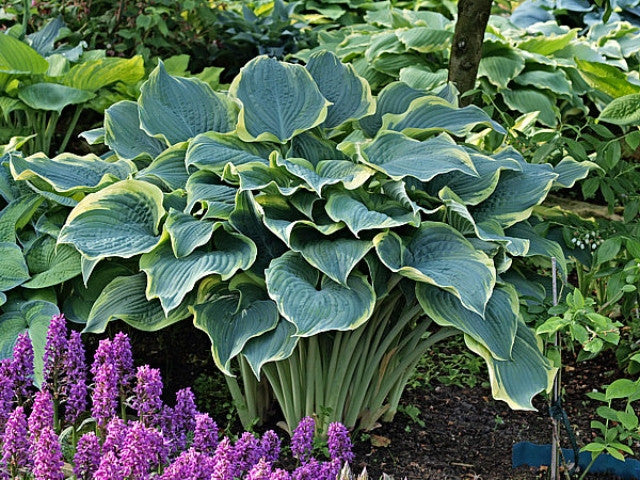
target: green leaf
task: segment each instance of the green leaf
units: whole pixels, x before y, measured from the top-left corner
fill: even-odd
[[[546,56],[550,55],[557,51],[561,50],[570,44],[577,38],[578,29],[573,29],[563,35],[553,35],[549,36],[541,35],[528,37],[525,41],[518,43],[517,47],[524,50]]]
[[[547,259],[555,257],[557,261],[559,271],[564,279],[568,273],[566,259],[562,247],[556,242],[545,238],[541,236],[526,222],[522,222],[515,224],[505,231],[506,234],[515,237],[526,239],[529,243],[529,247],[527,251],[523,256],[529,257],[536,256],[541,256]]]
[[[602,264],[610,261],[614,259],[618,254],[620,250],[622,243],[620,238],[614,238],[607,238],[598,248],[595,253],[596,257],[597,264]]]
[[[214,132],[209,132],[196,136],[190,143],[186,154],[185,163],[187,168],[193,165],[199,169],[213,172],[221,175],[225,167],[229,163],[236,166],[254,162],[268,164],[269,156],[273,150],[268,144],[258,143],[245,143],[233,135],[227,135]]]
[[[620,69],[610,65],[582,60],[576,58],[576,63],[579,69],[579,72],[582,77],[591,87],[604,93],[614,98],[622,97],[628,95],[640,93],[640,86],[631,83],[627,80],[626,76]]]
[[[511,360],[504,361],[496,360],[486,348],[472,338],[465,335],[465,342],[471,350],[483,357],[488,367],[493,398],[505,401],[512,409],[523,410],[535,410],[531,402],[532,398],[541,391],[550,390],[557,371],[543,355],[538,344],[537,339],[529,328],[520,320],[511,354]]]
[[[309,72],[303,66],[284,63],[265,56],[261,56],[252,60],[243,67],[240,73],[234,80],[230,88],[230,94],[238,99],[243,104],[239,114],[237,130],[239,138],[244,141],[270,141],[284,143],[297,134],[323,123],[327,117],[327,109],[330,103],[323,97]]]
[[[147,167],[140,171],[135,175],[136,179],[143,180],[149,178],[151,183],[155,183],[152,179],[157,179],[170,190],[181,191],[185,189],[189,178],[189,175],[185,166],[186,143],[180,143],[168,148],[158,155]]]
[[[80,254],[72,247],[68,245],[60,245],[56,247],[56,240],[46,235],[36,239],[25,251],[25,257],[30,270],[34,276],[21,286],[32,289],[43,288],[60,284],[80,274],[81,273]]]
[[[554,181],[554,187],[571,188],[574,186],[577,181],[586,178],[591,170],[600,169],[600,168],[596,163],[588,161],[581,161],[579,162],[571,158],[564,158],[554,167],[554,171],[560,176]]]
[[[235,200],[238,190],[225,184],[222,184],[220,178],[215,174],[205,171],[198,171],[190,176],[186,186],[187,196],[187,207],[185,212],[190,213],[198,202],[206,212],[204,218],[214,218],[227,219],[235,207]]]
[[[545,94],[537,90],[525,88],[513,88],[508,90],[504,90],[500,92],[504,100],[508,107],[521,113],[540,112],[538,119],[543,124],[554,128],[558,123],[559,112],[553,101]]]
[[[162,243],[154,250],[141,256],[140,261],[140,269],[146,273],[148,278],[147,298],[159,298],[163,308],[167,314],[180,305],[184,298],[194,287],[197,281],[211,274],[220,274],[223,280],[229,279],[240,269],[246,270],[254,263],[257,253],[255,244],[249,239],[240,234],[227,232],[223,229],[218,229],[213,235],[213,247],[210,251],[205,249],[196,250],[187,256],[176,258],[169,242]]]
[[[634,93],[616,98],[609,103],[600,114],[597,120],[618,125],[640,125],[640,93]]]
[[[165,142],[150,136],[140,127],[140,122],[138,106],[135,102],[125,100],[115,103],[104,111],[104,143],[112,149],[120,158],[131,160],[141,157],[156,158],[166,147]]]
[[[322,95],[333,104],[328,107],[326,119],[322,125],[326,128],[334,128],[349,120],[355,120],[375,112],[375,103],[371,94],[371,90],[366,80],[357,75],[351,64],[342,64],[337,56],[331,52],[323,51],[311,56],[306,67],[316,83]]]
[[[18,96],[25,104],[34,109],[40,110],[57,111],[59,114],[66,106],[76,104],[81,104],[86,102],[94,97],[94,93],[62,85],[51,83],[36,83],[19,88]]]
[[[572,86],[563,70],[558,70],[551,71],[543,70],[527,70],[518,75],[514,80],[517,84],[525,86],[531,85],[537,88],[549,90],[558,95],[572,96],[573,92]]]
[[[141,272],[135,275],[116,277],[105,287],[96,300],[91,309],[84,333],[100,333],[104,332],[109,322],[117,319],[122,320],[136,329],[144,331],[156,331],[191,316],[187,307],[193,299],[187,299],[186,304],[175,310],[166,318],[159,300],[150,300],[145,296],[146,280],[145,274]]]
[[[392,232],[381,233],[374,238],[374,245],[380,259],[391,270],[416,281],[430,284],[443,289],[455,295],[467,309],[483,317],[496,280],[496,272],[492,261],[487,255],[477,249],[457,231],[448,225],[436,222],[423,222],[418,230],[410,237],[404,239]]]
[[[454,326],[484,346],[491,354],[494,359],[507,361],[511,359],[511,353],[518,325],[518,314],[519,310],[518,295],[513,287],[499,287],[495,288],[487,304],[484,318],[464,307],[456,296],[439,288],[423,283],[416,283],[416,295],[425,313],[437,323],[443,326]]]
[[[296,336],[309,337],[321,332],[336,330],[342,331],[353,330],[367,321],[373,312],[375,301],[374,291],[361,275],[353,274],[347,279],[347,288],[324,276],[320,282],[320,273],[309,265],[300,255],[293,252],[288,252],[273,261],[265,272],[266,283],[270,297],[274,299],[282,316],[296,326]]]
[[[192,253],[196,248],[206,244],[211,238],[214,232],[222,223],[216,222],[210,222],[198,219],[190,215],[175,210],[171,208],[164,225],[164,228],[170,236],[173,252],[175,257],[185,257]]]
[[[24,257],[22,251],[19,246],[14,243],[8,242],[0,242],[0,257],[2,261],[0,268],[0,291],[8,291],[22,284],[30,278],[29,271]]]
[[[287,321],[278,321],[276,328],[260,335],[252,338],[246,343],[242,351],[257,379],[260,380],[260,373],[262,366],[268,363],[283,360],[291,356],[297,344],[299,337],[294,336],[296,329],[294,325]]]
[[[444,99],[436,96],[427,96],[414,100],[406,111],[400,114],[387,114],[383,116],[382,128],[401,132],[409,136],[415,136],[444,131],[453,135],[463,137],[470,133],[472,129],[478,125],[487,126],[502,134],[507,134],[502,126],[492,120],[488,114],[474,104],[460,109]]]
[[[448,49],[453,35],[453,31],[435,29],[435,28],[423,26],[417,26],[403,31],[396,31],[397,37],[407,49],[415,50],[421,53],[441,52]]]
[[[448,72],[446,69],[440,69],[434,72],[423,66],[410,65],[401,69],[399,73],[399,77],[400,81],[405,83],[412,88],[427,91],[432,91],[447,82]]]
[[[606,388],[605,397],[607,401],[614,399],[621,398],[627,398],[632,396],[640,391],[640,385],[637,381],[635,382],[628,379],[618,379],[613,382]]]
[[[489,56],[484,52],[480,61],[478,71],[478,77],[486,77],[494,85],[503,89],[507,89],[507,84],[519,74],[525,68],[525,62],[523,57],[513,49],[509,48],[499,48],[499,49],[491,51]]]
[[[271,331],[276,328],[279,318],[278,310],[274,302],[254,292],[257,288],[253,286],[239,285],[239,293],[231,292],[227,295],[222,295],[206,303],[193,306],[195,326],[208,334],[212,345],[211,349],[214,361],[220,370],[227,375],[233,375],[230,368],[230,361],[241,352],[249,340]]]
[[[47,71],[49,66],[47,61],[31,47],[10,35],[2,34],[0,37],[0,74],[29,75],[36,75],[43,74]]]
[[[69,71],[62,79],[62,84],[79,89],[94,92],[104,87],[117,82],[121,82],[124,84],[134,84],[143,78],[145,74],[143,57],[140,54],[128,59],[113,57],[107,57],[91,60],[81,62],[72,67]]]
[[[87,195],[70,213],[58,237],[58,243],[72,243],[86,258],[95,260],[111,256],[127,258],[153,250],[160,240],[158,228],[165,211],[162,205],[163,195],[159,188],[145,182],[136,180],[125,180],[109,186],[98,192]]]
[[[41,180],[47,183],[55,192],[68,196],[78,193],[87,193],[99,190],[107,185],[126,178],[136,170],[135,165],[125,160],[106,161],[93,154],[88,154],[84,156],[80,156],[70,153],[63,153],[51,159],[41,152],[29,157],[13,156],[10,162],[11,171],[15,180],[25,180],[30,181]]]
[[[209,85],[197,79],[173,77],[168,74],[161,61],[150,75],[148,80],[142,85],[139,106],[140,125],[145,132],[152,136],[163,138],[170,144],[186,141],[201,133],[209,131],[228,132],[235,128],[237,108],[233,101],[223,94],[214,92]]]
[[[30,222],[33,215],[44,199],[40,196],[36,194],[28,194],[17,198],[4,207],[0,212],[0,242],[16,243],[16,232],[21,229]]]
[[[7,311],[0,316],[0,358],[6,358],[11,356],[13,347],[19,334],[27,331],[31,340],[34,352],[34,373],[36,387],[42,383],[43,359],[47,333],[52,316],[61,314],[56,304],[41,300],[32,300],[20,304],[18,308]]]
[[[467,175],[478,176],[469,154],[446,135],[441,135],[421,142],[410,138],[401,133],[385,132],[377,137],[370,145],[364,148],[365,162],[374,168],[385,173],[395,180],[400,180],[407,176],[411,176],[425,182],[429,181],[438,175],[453,171],[459,171]]]

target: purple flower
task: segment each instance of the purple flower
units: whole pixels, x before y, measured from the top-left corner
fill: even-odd
[[[14,389],[13,391],[14,383],[14,378],[12,368],[12,363],[11,359],[0,360],[0,432],[4,431],[5,424],[11,412],[13,405]]]
[[[233,448],[228,437],[224,437],[217,446],[214,457],[214,468],[210,480],[232,480],[234,468]]]
[[[40,433],[37,441],[35,445],[35,454],[33,460],[34,465],[33,470],[34,480],[64,480],[64,475],[62,469],[64,464],[59,440],[53,429],[49,427],[45,427]]]
[[[13,373],[15,394],[20,399],[24,400],[28,395],[28,388],[33,384],[34,362],[34,356],[32,344],[28,332],[22,332],[17,338],[13,351],[12,369]]]
[[[118,332],[115,336],[112,342],[112,346],[113,356],[116,362],[121,397],[125,397],[128,396],[131,390],[131,383],[134,377],[134,366],[131,345],[129,337],[124,332]]]
[[[65,357],[65,366],[66,376],[65,381],[67,389],[67,399],[65,415],[68,422],[75,423],[80,415],[87,409],[87,369],[85,361],[85,352],[80,333],[76,331],[72,331],[67,344],[67,351]]]
[[[155,426],[158,422],[158,413],[162,410],[163,404],[161,398],[163,386],[159,369],[152,369],[147,364],[138,368],[136,376],[137,382],[134,390],[135,394],[133,405],[137,411],[139,419],[147,426]]]
[[[215,421],[207,414],[195,414],[195,423],[194,436],[192,445],[195,450],[209,454],[213,454],[218,444],[218,427]]]
[[[66,321],[63,314],[52,316],[47,333],[43,360],[44,364],[43,371],[43,388],[47,388],[56,399],[64,394],[64,388],[61,382],[60,376],[63,371],[64,356],[67,349],[67,332]]]
[[[261,458],[258,463],[253,466],[249,472],[247,480],[270,480],[271,476],[271,464],[262,458]]]
[[[94,480],[124,480],[123,470],[114,451],[108,451],[101,458],[100,464],[93,477]]]
[[[100,464],[100,446],[98,437],[92,432],[82,435],[77,443],[76,452],[74,456],[74,464],[73,471],[78,480],[91,480],[95,472],[97,471]]]
[[[94,360],[91,367],[91,372],[93,375],[94,385],[92,395],[92,415],[96,420],[98,425],[103,428],[116,413],[118,405],[118,373],[111,340],[105,339],[100,341],[94,356]]]
[[[122,448],[127,431],[127,426],[121,418],[117,417],[113,417],[106,426],[106,434],[103,446],[103,453],[111,452],[116,453]]]
[[[240,477],[243,472],[247,472],[257,463],[260,458],[260,446],[259,442],[251,432],[244,432],[234,447],[233,453],[235,470],[233,476]]]
[[[335,480],[339,474],[341,470],[342,464],[340,460],[336,458],[322,464],[319,479],[331,480]]]
[[[325,480],[323,476],[323,467],[315,458],[311,457],[302,465],[295,470],[291,476],[292,480]]]
[[[27,419],[22,406],[19,406],[12,412],[7,421],[2,440],[2,457],[0,461],[1,466],[8,467],[12,478],[16,476],[19,469],[28,467],[30,466],[29,449],[29,444],[27,438]]]
[[[352,445],[347,428],[339,422],[334,422],[329,425],[328,430],[328,438],[327,442],[331,460],[337,459],[341,463],[351,463],[355,457],[352,451]]]
[[[41,390],[36,394],[33,407],[30,415],[28,419],[29,439],[31,450],[33,453],[38,441],[39,437],[43,431],[49,429],[53,430],[54,423],[53,420],[53,401],[50,393],[46,390]]]
[[[191,448],[180,455],[175,459],[171,465],[166,468],[159,480],[182,480],[186,479],[193,480],[210,480],[212,474],[214,470],[214,463],[212,458],[205,454],[198,452]]]
[[[176,392],[176,404],[173,412],[171,428],[172,436],[175,442],[175,447],[179,450],[185,450],[187,442],[187,432],[194,432],[196,424],[194,418],[197,413],[194,396],[190,388],[186,388]]]
[[[274,463],[278,460],[280,453],[280,447],[281,441],[277,434],[273,430],[269,430],[265,432],[260,441],[260,457],[264,458],[267,462]]]
[[[167,457],[167,453],[162,434],[157,430],[146,427],[141,421],[136,421],[129,426],[125,437],[120,455],[120,462],[124,476],[129,480],[147,480],[150,470],[165,462]]]
[[[291,443],[291,449],[293,456],[300,460],[303,464],[310,456],[313,448],[313,441],[315,430],[315,420],[311,417],[308,416],[303,418],[293,432]]]
[[[291,480],[291,477],[289,473],[285,470],[278,468],[271,475],[270,480]]]

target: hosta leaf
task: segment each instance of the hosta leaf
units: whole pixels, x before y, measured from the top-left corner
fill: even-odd
[[[302,255],[308,263],[315,267],[334,281],[346,287],[348,278],[351,272],[373,246],[371,242],[346,238],[331,239],[319,236],[317,231],[312,229],[296,229],[291,235],[291,248]]]
[[[529,70],[523,72],[514,79],[515,83],[525,86],[530,85],[542,89],[547,89],[558,95],[564,95],[571,96],[573,93],[573,88],[566,75],[562,70],[549,71],[543,70]]]
[[[241,285],[239,294],[222,295],[207,303],[196,305],[193,308],[195,326],[208,334],[212,345],[211,349],[214,361],[220,370],[227,375],[233,375],[230,368],[230,361],[241,352],[249,340],[273,330],[277,325],[279,318],[277,307],[272,300],[264,299]],[[251,287],[254,291],[257,287]]]
[[[47,61],[32,48],[25,43],[7,34],[2,34],[0,37],[0,73],[7,74],[13,74],[36,75],[43,74],[47,71],[49,66]]]
[[[375,105],[369,85],[362,77],[358,76],[351,64],[343,64],[335,54],[325,51],[312,55],[307,63],[306,67],[316,83],[322,95],[333,104],[328,107],[326,119],[322,125],[327,128],[334,128],[349,120],[357,119],[375,112]]]
[[[194,249],[207,243],[211,238],[216,228],[222,224],[218,222],[210,222],[198,219],[190,215],[171,209],[163,227],[169,234],[173,251],[175,257],[184,257],[192,253]]]
[[[412,88],[427,91],[431,91],[447,82],[448,72],[446,69],[439,69],[433,72],[429,68],[422,66],[410,65],[400,70],[399,75],[400,81],[405,83]]]
[[[558,269],[564,279],[568,272],[565,256],[562,248],[557,242],[547,239],[541,236],[526,222],[522,222],[514,225],[505,231],[507,234],[516,237],[527,239],[529,243],[529,248],[525,256],[541,256],[545,258],[555,257],[557,261]]]
[[[501,91],[501,94],[505,102],[510,108],[523,113],[528,113],[538,111],[539,112],[538,120],[545,125],[553,127],[557,125],[559,115],[559,111],[552,100],[546,95],[536,90],[520,88]]]
[[[8,291],[30,279],[29,271],[20,247],[14,243],[6,242],[0,242],[0,258],[2,258],[0,269],[0,291]]]
[[[288,252],[273,261],[265,272],[266,283],[270,297],[274,299],[282,316],[296,326],[296,336],[312,336],[321,332],[336,330],[345,331],[354,329],[366,322],[373,312],[375,301],[374,291],[362,276],[353,274],[348,278],[346,287],[334,282],[327,277],[320,278],[320,273],[306,262],[300,255],[293,252]]]
[[[558,176],[549,164],[532,164],[521,162],[522,171],[505,171],[501,173],[500,180],[496,188],[489,198],[477,205],[470,208],[470,212],[478,222],[489,221],[497,221],[505,227],[512,225],[529,217],[534,206],[540,204],[544,199]]]
[[[342,152],[338,150],[335,142],[317,136],[310,132],[304,132],[295,136],[291,141],[291,147],[286,155],[288,157],[303,158],[315,165],[322,160],[336,159],[341,160],[348,158]]]
[[[42,383],[43,360],[47,333],[52,316],[61,314],[58,307],[51,302],[40,300],[31,300],[23,303],[17,308],[0,315],[0,358],[6,358],[11,356],[13,347],[19,334],[27,331],[31,340],[34,352],[34,370],[35,382],[38,387]]]
[[[0,242],[5,242],[16,243],[16,232],[21,229],[30,222],[32,217],[36,210],[43,201],[42,197],[36,194],[26,194],[12,201],[0,211]]]
[[[58,243],[71,243],[85,256],[92,260],[113,256],[127,258],[150,251],[157,245],[160,239],[158,228],[165,211],[162,205],[163,197],[160,189],[146,182],[135,180],[125,180],[109,186],[100,191],[87,195],[70,213],[58,239]]]
[[[502,134],[506,133],[503,127],[492,120],[487,113],[474,105],[461,108],[456,107],[440,97],[428,96],[413,101],[406,112],[399,114],[388,114],[383,117],[382,128],[401,132],[411,136],[421,135],[427,133],[445,131],[456,136],[465,136],[477,125],[487,126]]]
[[[477,249],[457,231],[448,225],[436,222],[424,222],[412,236],[404,239],[392,232],[381,233],[374,238],[374,245],[380,259],[391,270],[416,281],[430,284],[454,294],[466,308],[484,317],[485,308],[495,284],[496,274],[492,261],[487,255]]]
[[[62,83],[68,86],[83,90],[94,92],[106,86],[117,82],[121,82],[125,84],[134,84],[143,78],[145,74],[144,63],[143,59],[141,55],[137,55],[129,59],[113,57],[106,57],[92,60],[84,61],[75,65],[62,79]]]
[[[416,295],[425,313],[437,323],[443,326],[454,326],[484,346],[491,354],[494,359],[501,360],[510,360],[513,345],[518,325],[519,299],[514,287],[495,287],[487,305],[484,317],[465,308],[457,297],[439,288],[423,283],[417,283],[416,288]]]
[[[467,151],[479,176],[471,176],[465,173],[453,171],[436,177],[426,185],[426,190],[436,196],[442,187],[446,186],[451,190],[467,205],[475,205],[487,199],[495,189],[500,177],[501,171],[505,170],[522,171],[521,163],[513,157],[512,152],[520,158],[519,154],[510,148],[500,154],[490,157],[474,151]]]
[[[139,112],[137,103],[125,100],[114,104],[105,110],[104,128],[105,144],[111,148],[120,158],[131,160],[140,157],[145,157],[154,158],[162,152],[166,147],[166,143],[156,138],[149,136],[140,126]]]
[[[529,37],[524,41],[517,44],[517,47],[523,50],[548,56],[555,52],[563,49],[576,39],[578,31],[578,29],[573,29],[563,35],[556,35],[548,36],[542,35]]]
[[[287,196],[291,195],[304,186],[300,179],[291,174],[285,169],[265,165],[261,163],[252,163],[229,168],[230,173],[239,177],[240,186],[239,191],[255,190],[272,192],[274,188],[282,195]]]
[[[242,352],[249,364],[256,377],[260,380],[260,373],[262,366],[268,363],[283,360],[291,356],[298,341],[299,337],[294,336],[296,329],[294,325],[287,321],[282,320],[278,322],[276,328],[256,337],[251,338],[245,345]]]
[[[265,56],[260,56],[245,65],[230,87],[230,94],[238,99],[242,104],[238,120],[238,137],[244,141],[271,141],[283,143],[299,133],[312,128],[325,121],[329,102],[323,97],[308,71],[300,65],[286,64]]]
[[[478,77],[487,77],[490,83],[501,88],[506,89],[509,82],[513,79],[524,69],[525,65],[524,58],[512,49],[508,48],[500,48],[502,49],[492,50],[488,56],[484,52],[478,68]]]
[[[382,126],[382,117],[386,114],[399,114],[406,111],[413,100],[429,95],[421,90],[417,90],[402,82],[393,82],[388,85],[382,90],[378,96],[376,110],[374,114],[360,119],[359,123],[368,136],[373,137]]]
[[[12,156],[10,164],[12,174],[15,180],[29,180],[40,179],[47,183],[53,190],[61,194],[69,196],[81,192],[86,193],[98,190],[110,183],[125,179],[137,169],[130,161],[120,160],[113,162],[108,162],[93,154],[88,154],[84,156],[80,156],[70,153],[63,153],[51,159],[42,153],[37,153],[27,158]]]
[[[588,161],[581,161],[579,162],[571,158],[564,158],[554,167],[554,171],[560,176],[554,181],[554,187],[568,188],[572,188],[577,181],[586,178],[591,170],[601,168],[596,163]]]
[[[146,276],[141,272],[135,275],[116,277],[103,289],[93,305],[83,333],[100,333],[104,332],[109,322],[117,319],[122,320],[136,329],[144,331],[156,331],[191,316],[187,306],[191,303],[188,299],[183,306],[175,310],[166,317],[159,301],[154,299],[150,300],[145,296]]]
[[[616,98],[609,104],[608,104],[600,114],[597,120],[618,125],[633,125],[635,126],[640,125],[640,93],[631,94]]]
[[[603,63],[592,62],[584,60],[576,59],[578,70],[583,79],[593,88],[602,92],[614,98],[640,93],[640,86],[631,83],[627,80],[626,76],[619,68]]]
[[[213,91],[209,85],[197,79],[189,78],[172,77],[166,71],[163,65],[160,61],[158,67],[149,75],[149,79],[142,85],[139,101],[140,126],[150,135],[163,138],[170,144],[186,141],[201,133],[209,131],[228,132],[235,128],[237,106],[225,95]]]
[[[56,247],[56,240],[47,235],[40,237],[33,242],[25,252],[25,257],[30,270],[34,274],[31,280],[21,285],[26,288],[44,288],[62,283],[80,274],[81,272],[80,255],[77,250],[68,245],[60,245]]]
[[[413,177],[426,183],[438,175],[453,171],[457,171],[476,177],[477,173],[469,155],[463,148],[457,145],[446,135],[431,138],[421,142],[410,138],[403,134],[392,132],[385,132],[379,136],[368,146],[363,151],[366,156],[365,161],[374,168],[385,173],[395,180],[400,180],[407,176]]]
[[[59,114],[66,106],[76,104],[82,104],[93,98],[95,94],[87,91],[52,83],[35,83],[19,89],[18,96],[25,104],[34,109],[40,110],[57,111]]]
[[[349,160],[325,160],[321,161],[315,166],[310,162],[303,158],[283,158],[277,155],[276,160],[276,164],[283,167],[291,174],[305,181],[310,188],[320,196],[324,186],[340,183],[348,190],[353,190],[363,185],[375,172],[371,169],[364,165],[354,163]]]
[[[223,229],[218,229],[213,237],[213,248],[210,252],[204,249],[196,250],[187,256],[176,258],[173,254],[171,246],[168,242],[163,243],[152,252],[144,254],[140,259],[140,267],[148,276],[147,298],[159,298],[163,308],[167,313],[179,306],[183,299],[193,288],[198,280],[212,274],[220,274],[223,280],[228,279],[241,269],[246,270],[254,263],[257,253],[256,246],[251,240],[240,234],[227,232]]]
[[[199,135],[190,142],[187,152],[185,162],[187,167],[194,165],[199,169],[213,172],[221,175],[228,162],[235,166],[253,162],[268,164],[269,156],[274,149],[262,143],[246,143],[234,136],[211,132]]]
[[[336,189],[329,195],[325,208],[328,215],[335,222],[343,221],[347,226],[357,237],[360,231],[367,230],[388,228],[408,224],[416,226],[420,223],[420,215],[404,208],[386,196],[377,194],[370,195],[360,192],[342,192]]]
[[[531,330],[520,320],[511,354],[511,360],[503,361],[494,359],[491,354],[485,347],[468,336],[465,336],[465,342],[470,349],[480,355],[487,363],[492,390],[492,394],[495,399],[506,401],[512,409],[527,410],[535,410],[531,402],[532,398],[541,391],[549,391],[552,385],[556,370],[542,354],[536,338]]]
[[[190,176],[186,186],[188,204],[185,212],[190,213],[198,202],[206,211],[205,218],[216,218],[227,219],[235,207],[235,197],[238,189],[222,184],[218,176],[206,171],[199,171]]]
[[[168,148],[158,155],[147,167],[140,171],[135,175],[136,179],[143,179],[147,178],[159,180],[163,184],[170,190],[180,190],[185,189],[189,178],[189,175],[185,166],[186,143],[183,142]]]
[[[427,53],[444,51],[449,47],[453,33],[452,31],[440,30],[429,27],[414,27],[406,30],[395,32],[398,38],[406,48],[415,50],[421,53]]]

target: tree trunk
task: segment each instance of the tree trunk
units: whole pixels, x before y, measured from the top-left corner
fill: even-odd
[[[482,47],[485,30],[489,19],[493,0],[458,0],[458,16],[455,27],[450,58],[448,80],[455,85],[461,94],[474,88],[482,52]],[[468,96],[461,99],[460,104],[464,106],[471,103],[472,98]]]

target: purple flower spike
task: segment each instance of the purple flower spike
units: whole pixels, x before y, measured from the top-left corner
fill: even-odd
[[[74,464],[73,471],[78,480],[91,480],[95,472],[97,471],[100,464],[100,445],[98,437],[92,432],[83,435],[78,441],[74,458]]]
[[[334,422],[329,425],[328,430],[328,440],[327,440],[330,456],[332,460],[337,459],[341,463],[351,463],[355,457],[352,451],[352,445],[347,428],[339,422]]]
[[[294,457],[298,458],[301,462],[305,463],[310,456],[313,448],[313,439],[315,431],[315,420],[311,417],[307,416],[302,419],[294,430],[291,442],[291,450]]]
[[[28,388],[32,386],[33,382],[34,364],[34,356],[32,344],[28,332],[22,332],[17,338],[13,351],[12,369],[13,373],[15,394],[23,400],[27,398],[28,394]]]
[[[52,428],[44,428],[40,433],[38,440],[35,446],[34,465],[33,470],[34,480],[64,480],[64,475],[62,469],[64,464],[58,437]]]
[[[129,426],[120,455],[120,462],[123,469],[124,476],[129,480],[146,480],[151,469],[155,468],[166,461],[167,454],[162,435],[159,431],[148,427],[137,420]]]
[[[260,443],[260,456],[266,460],[267,462],[274,463],[278,460],[280,453],[281,441],[277,434],[272,430],[267,430],[262,437]]]
[[[291,477],[289,473],[285,470],[278,468],[271,475],[270,480],[291,480]]]
[[[118,332],[112,341],[113,355],[116,361],[119,382],[121,394],[128,395],[131,389],[131,383],[134,377],[134,367],[131,344],[128,335],[122,332]]]
[[[100,427],[104,428],[116,412],[118,404],[118,381],[117,370],[114,363],[112,344],[108,338],[100,341],[98,348],[95,353],[93,363],[91,367],[91,372],[93,376],[94,384],[92,395],[92,415]]]
[[[102,456],[99,466],[93,477],[94,480],[124,480],[123,470],[115,453],[110,451]]]
[[[12,410],[14,393],[13,389],[14,385],[14,377],[12,369],[12,359],[4,359],[0,361],[0,432],[4,431],[5,424]]]
[[[251,432],[244,432],[234,447],[233,453],[235,470],[233,476],[240,477],[242,473],[246,473],[257,463],[260,458],[260,446],[259,442]]]
[[[106,435],[103,446],[103,453],[111,452],[116,453],[122,448],[127,431],[126,425],[122,419],[118,417],[113,417],[106,426]]]
[[[214,468],[210,480],[232,480],[234,467],[233,462],[234,461],[233,454],[233,448],[228,437],[224,437],[217,446],[214,457]]]
[[[336,458],[322,464],[322,467],[319,479],[321,478],[327,480],[335,480],[339,474],[342,468],[342,464],[340,460]]]
[[[326,480],[323,476],[323,467],[315,458],[311,457],[307,462],[296,469],[291,476],[292,480]]]
[[[11,414],[8,419],[2,440],[2,457],[0,461],[0,465],[7,467],[11,473],[12,478],[17,475],[18,469],[23,468],[30,467],[29,446],[27,438],[27,419],[22,406],[18,406]]]
[[[67,421],[75,424],[80,414],[87,410],[87,370],[85,360],[85,351],[80,332],[72,331],[68,342],[68,346],[65,358],[65,363],[67,394],[67,400],[65,413]]]
[[[173,411],[172,422],[172,436],[175,442],[175,447],[179,450],[185,450],[187,442],[187,432],[194,432],[196,424],[194,418],[197,413],[194,396],[190,388],[186,388],[176,392],[176,404]]]
[[[41,432],[49,429],[53,430],[53,401],[50,393],[45,390],[41,390],[36,394],[32,410],[28,420],[29,440],[32,452],[34,452]]]
[[[247,480],[270,480],[271,476],[271,464],[263,459],[260,459],[258,463],[253,466],[249,472]]]
[[[166,468],[159,480],[182,480],[186,479],[193,480],[210,480],[212,474],[214,470],[213,459],[205,454],[198,452],[193,449],[189,449],[178,456],[170,466]]]
[[[64,387],[62,386],[60,377],[63,370],[64,355],[67,350],[67,330],[65,317],[62,315],[54,315],[51,320],[47,333],[43,361],[44,361],[43,374],[43,387],[49,389],[56,398],[64,394]]]
[[[134,407],[137,411],[139,419],[147,426],[155,426],[158,421],[158,413],[162,410],[163,404],[161,398],[163,386],[159,369],[152,369],[147,365],[138,368],[136,376],[137,382],[134,391],[135,392]]]
[[[192,446],[195,450],[211,455],[214,453],[218,444],[218,427],[215,421],[207,414],[195,414],[195,425],[194,436]]]

